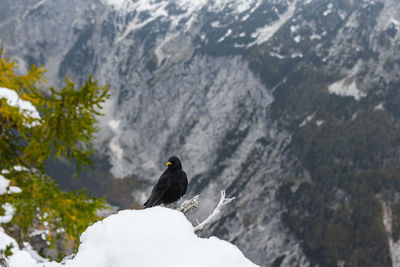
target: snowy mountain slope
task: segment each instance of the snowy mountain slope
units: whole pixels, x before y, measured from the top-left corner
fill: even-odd
[[[332,1],[299,0],[197,1],[104,0],[88,1],[50,1],[6,0],[7,15],[0,16],[0,38],[7,56],[16,59],[27,67],[33,63],[46,66],[51,84],[62,83],[64,75],[82,81],[90,74],[110,85],[113,97],[105,107],[105,116],[101,119],[97,147],[101,155],[107,155],[112,166],[109,171],[116,177],[132,175],[153,182],[158,178],[169,155],[179,155],[191,182],[189,188],[190,194],[201,193],[201,208],[193,217],[205,217],[215,202],[220,190],[226,188],[229,195],[234,195],[239,198],[222,219],[209,230],[235,243],[255,262],[264,266],[306,266],[309,261],[316,263],[313,254],[303,250],[303,238],[287,223],[283,224],[281,218],[288,210],[285,201],[277,201],[276,194],[282,183],[291,182],[294,194],[301,183],[312,181],[314,170],[300,158],[298,145],[292,141],[298,132],[313,124],[324,127],[330,116],[357,118],[358,110],[367,106],[389,108],[396,97],[389,97],[399,80],[398,48],[400,44],[399,30],[400,12],[395,0]],[[142,192],[133,192],[135,200],[141,202],[146,197]]]

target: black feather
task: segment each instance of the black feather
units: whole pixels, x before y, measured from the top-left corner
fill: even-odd
[[[162,204],[169,204],[174,202],[178,200],[186,193],[188,182],[186,174],[182,169],[181,161],[176,157],[170,157],[168,162],[172,163],[168,167],[163,173],[154,187],[152,191],[151,195],[148,200],[144,204],[145,208],[156,206]]]

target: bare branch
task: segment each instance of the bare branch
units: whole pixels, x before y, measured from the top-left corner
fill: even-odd
[[[195,208],[198,208],[198,205],[199,195],[197,195],[192,198],[192,199],[184,201],[177,209],[177,210],[182,212],[182,213],[186,214],[191,210]]]
[[[206,226],[210,225],[216,221],[221,213],[221,211],[224,207],[235,199],[235,197],[231,198],[225,198],[225,190],[221,191],[221,196],[218,204],[211,214],[201,223],[199,224],[194,228],[194,232],[197,233],[202,231]]]

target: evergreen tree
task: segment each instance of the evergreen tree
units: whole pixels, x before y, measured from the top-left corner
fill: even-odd
[[[21,243],[29,240],[29,233],[34,229],[46,230],[47,234],[46,238],[50,246],[54,245],[56,240],[64,240],[66,244],[72,244],[76,249],[78,236],[92,223],[100,218],[95,214],[99,209],[106,208],[105,200],[86,196],[85,191],[67,192],[62,192],[52,178],[45,174],[44,161],[51,159],[65,159],[76,164],[78,171],[85,167],[93,164],[89,156],[93,153],[91,142],[96,131],[96,116],[100,115],[101,104],[108,98],[108,86],[100,86],[90,77],[84,85],[77,88],[73,82],[66,78],[63,89],[45,88],[46,82],[43,68],[32,67],[26,75],[19,75],[15,73],[16,63],[3,58],[0,52],[0,86],[5,90],[9,89],[15,91],[21,100],[29,101],[39,112],[40,116],[33,116],[14,106],[8,104],[6,99],[0,97],[0,171],[3,176],[10,180],[10,186],[18,186],[23,192],[11,194],[7,193],[0,195],[0,204],[10,203],[14,208],[16,213],[10,223],[2,225],[6,232],[14,237]]]

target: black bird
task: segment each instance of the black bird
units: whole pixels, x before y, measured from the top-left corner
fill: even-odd
[[[170,157],[167,163],[167,169],[163,173],[154,187],[152,191],[151,195],[148,200],[144,204],[144,208],[147,208],[162,204],[169,204],[174,202],[178,200],[186,193],[188,182],[186,174],[182,169],[181,161],[176,157],[174,156]]]

